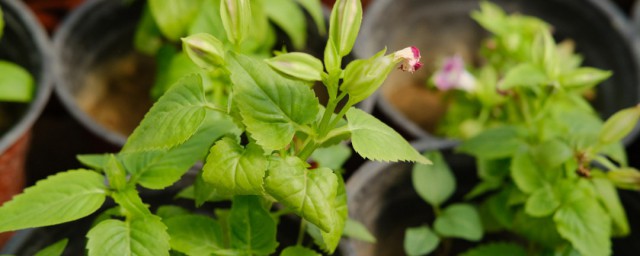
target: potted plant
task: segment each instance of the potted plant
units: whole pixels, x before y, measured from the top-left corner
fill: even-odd
[[[482,64],[478,49],[482,46],[482,40],[488,36],[488,32],[477,24],[468,14],[478,7],[479,0],[451,1],[405,1],[401,2],[379,0],[373,3],[366,14],[362,32],[357,42],[355,56],[368,56],[374,53],[376,48],[384,46],[394,47],[401,42],[407,42],[422,49],[430,49],[424,56],[425,68],[410,78],[392,73],[388,81],[382,86],[379,94],[369,99],[376,112],[383,119],[388,119],[390,124],[409,139],[422,138],[445,139],[446,137],[436,131],[437,125],[447,110],[447,104],[443,99],[442,92],[432,90],[425,86],[445,58],[457,54],[469,65]],[[637,48],[633,42],[628,20],[617,8],[607,1],[506,1],[498,0],[493,2],[509,12],[515,12],[537,17],[549,23],[553,28],[553,37],[559,40],[570,37],[575,43],[576,51],[582,55],[585,65],[612,71],[613,76],[596,89],[595,96],[591,102],[603,119],[609,117],[618,110],[635,104],[638,100],[638,77]],[[624,141],[627,145],[635,136],[635,132]],[[391,21],[388,17],[394,17]]]
[[[217,38],[205,32],[182,38],[184,50],[195,64],[208,71],[218,70],[228,75],[231,90],[227,106],[219,104],[206,97],[201,76],[197,74],[185,76],[160,97],[117,154],[79,156],[80,160],[90,168],[61,172],[39,182],[0,208],[0,230],[5,231],[53,225],[73,221],[89,215],[101,207],[107,198],[113,199],[117,206],[105,212],[87,234],[88,255],[169,255],[170,251],[191,255],[210,254],[235,255],[267,255],[275,252],[278,247],[276,229],[280,216],[292,213],[300,217],[298,237],[292,244],[281,244],[282,255],[319,255],[315,250],[303,247],[307,233],[319,250],[332,253],[338,245],[347,221],[346,194],[337,159],[325,155],[335,156],[341,141],[350,139],[356,152],[366,158],[384,161],[406,161],[429,162],[396,132],[372,116],[353,106],[372,94],[381,84],[387,74],[398,66],[411,73],[420,66],[418,49],[410,47],[385,55],[385,49],[369,59],[355,60],[342,69],[342,58],[351,51],[360,26],[362,8],[358,0],[337,1],[332,13],[328,40],[323,61],[305,53],[286,53],[264,60],[238,52],[239,45],[248,38],[248,30],[241,25],[251,18],[250,0],[227,1],[230,16],[223,16],[225,34],[236,46],[229,49]],[[231,201],[230,208],[216,208],[213,214],[201,214],[177,207],[152,210],[144,203],[138,188],[162,190],[177,182],[193,164],[202,159],[204,164],[192,185],[181,192],[182,196],[193,198],[197,206],[209,201],[224,200]],[[321,106],[308,81],[321,81],[327,88],[329,99],[326,107]],[[344,98],[347,102],[339,111],[336,106]]]
[[[57,91],[63,103],[74,117],[105,141],[121,148],[126,138],[138,124],[153,102],[172,84],[187,73],[201,72],[209,97],[219,97],[215,86],[224,83],[216,80],[218,75],[200,71],[180,49],[179,38],[187,35],[202,32],[214,34],[226,45],[232,46],[224,34],[220,13],[222,0],[171,1],[114,1],[96,0],[87,2],[71,13],[54,35],[54,47],[58,55],[58,64],[61,68],[57,77]],[[308,37],[314,39],[324,32],[324,21],[319,1],[284,0],[267,3],[263,1],[253,1],[254,24],[249,25],[251,39],[241,46],[242,52],[265,56],[273,56],[273,49],[279,50],[286,44],[289,49],[304,49]],[[305,15],[305,9],[318,27],[304,25],[310,22]],[[218,92],[225,88],[217,88]]]
[[[414,166],[412,178],[415,191],[405,190],[411,198],[422,197],[433,209],[432,219],[416,224],[404,234],[405,251],[411,255],[423,255],[437,251],[439,256],[456,252],[465,255],[536,255],[557,254],[612,255],[612,238],[628,236],[631,229],[617,189],[639,190],[640,171],[628,165],[622,140],[633,131],[640,117],[640,105],[619,110],[603,123],[585,97],[599,83],[610,76],[609,72],[581,65],[582,59],[573,52],[570,41],[557,44],[551,36],[550,26],[541,20],[518,14],[508,15],[496,5],[483,1],[480,11],[473,12],[472,17],[494,34],[483,42],[481,67],[466,67],[459,55],[445,61],[444,67],[434,74],[432,82],[439,90],[450,92],[450,109],[439,126],[447,136],[459,138],[461,142],[454,151],[474,156],[477,166],[467,165],[465,169],[452,168],[458,178],[471,175],[470,171],[477,170],[478,181],[458,188],[467,202],[463,204],[448,200],[456,188],[454,175],[446,164],[461,164],[432,155],[434,166]],[[386,204],[363,201],[363,208],[352,212],[376,212],[372,218],[360,216],[378,235],[385,227],[380,224],[388,209],[370,207]],[[479,242],[483,237],[487,233],[481,245],[451,246],[452,238]],[[375,179],[362,175],[367,181],[351,179],[356,189],[364,189],[357,184],[374,183]],[[389,184],[380,188],[378,200],[392,192]],[[354,194],[361,196],[366,192],[355,190]],[[398,219],[411,219],[401,213]],[[397,183],[407,182],[407,175]],[[361,248],[376,251],[371,246]]]
[[[26,155],[29,147],[30,131],[31,127],[42,110],[49,96],[51,89],[51,83],[49,75],[49,56],[47,39],[45,34],[28,9],[21,3],[17,1],[0,1],[0,74],[3,74],[0,78],[0,205],[22,190],[25,182],[25,167]],[[9,235],[4,233],[0,235],[0,244],[4,244]]]

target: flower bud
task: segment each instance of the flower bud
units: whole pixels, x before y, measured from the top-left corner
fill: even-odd
[[[360,0],[337,0],[334,6],[330,18],[329,40],[333,41],[335,47],[340,56],[345,56],[350,53],[356,40],[360,28],[362,17],[362,8]]]
[[[183,38],[182,38],[184,50],[192,61],[201,68],[209,70],[225,65],[225,52],[223,43],[213,36],[205,33],[199,33]]]
[[[445,59],[443,67],[434,74],[434,83],[436,87],[440,90],[445,91],[453,89],[458,89],[471,92],[475,90],[476,86],[476,81],[475,77],[466,70],[464,64],[464,60],[459,56],[457,55],[452,57]]]
[[[625,168],[621,169],[613,170],[607,172],[607,177],[619,188],[633,190],[640,190],[640,173],[638,170],[630,168]]]
[[[640,118],[640,104],[634,107],[621,110],[617,112],[607,120],[603,126],[599,136],[599,142],[604,145],[605,145],[619,141],[626,136],[631,132],[638,122]]]
[[[251,11],[250,0],[222,0],[220,3],[220,16],[228,38],[233,44],[238,45],[246,38],[251,22],[251,17],[252,13]]]
[[[323,66],[322,62],[318,59],[306,53],[296,52],[292,53],[281,54],[265,61],[275,70],[298,79],[308,81],[318,81],[322,80]]]

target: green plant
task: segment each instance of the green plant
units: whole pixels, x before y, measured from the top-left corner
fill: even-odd
[[[631,132],[640,117],[640,105],[621,110],[604,122],[598,116],[589,103],[587,97],[592,94],[592,88],[610,76],[611,72],[581,66],[582,58],[574,53],[571,40],[556,45],[549,25],[536,18],[517,14],[509,15],[493,4],[483,2],[480,10],[471,16],[494,35],[485,42],[481,50],[484,63],[479,69],[466,70],[461,59],[456,57],[448,61],[443,69],[434,75],[433,84],[441,90],[451,90],[451,106],[441,126],[442,134],[463,139],[456,150],[473,156],[477,159],[478,175],[481,181],[466,197],[478,204],[486,233],[507,232],[514,238],[504,243],[483,245],[469,251],[466,255],[568,255],[576,252],[582,255],[611,255],[611,238],[628,234],[630,230],[626,215],[615,188],[639,189],[640,172],[628,166],[626,154],[621,140]]]
[[[69,222],[89,215],[100,208],[109,196],[118,206],[103,212],[87,235],[88,255],[169,255],[170,251],[193,255],[211,254],[222,255],[268,255],[277,251],[276,227],[282,214],[293,213],[301,217],[299,237],[296,244],[283,249],[282,255],[318,255],[314,250],[302,246],[307,233],[321,250],[330,253],[334,251],[343,232],[365,239],[372,240],[357,224],[347,219],[347,199],[343,180],[339,170],[347,152],[342,141],[350,139],[355,151],[365,158],[384,161],[415,161],[425,164],[429,162],[397,133],[372,116],[352,106],[373,94],[393,68],[400,64],[402,69],[412,71],[419,66],[419,51],[411,47],[386,55],[384,50],[369,59],[352,61],[342,70],[342,60],[352,49],[359,29],[362,12],[360,0],[337,1],[331,16],[329,36],[323,61],[307,54],[285,53],[266,61],[225,47],[221,40],[210,34],[198,33],[182,39],[184,51],[196,65],[207,70],[217,70],[226,76],[230,90],[227,105],[214,102],[207,98],[200,74],[192,74],[182,78],[158,99],[118,154],[92,155],[79,156],[80,161],[92,168],[65,171],[43,180],[0,207],[0,232]],[[180,193],[181,197],[193,198],[197,207],[208,201],[231,201],[230,209],[219,208],[209,215],[195,213],[176,206],[165,206],[153,211],[144,203],[137,188],[164,189],[178,181],[196,161],[205,161],[193,184]],[[233,26],[251,18],[249,0],[228,1],[232,22],[224,22],[224,29],[228,38],[247,33],[244,26]],[[322,82],[330,94],[326,108],[320,104],[309,84],[309,79]]]

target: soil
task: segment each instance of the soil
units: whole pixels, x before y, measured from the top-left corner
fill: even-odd
[[[150,97],[150,89],[153,84],[155,73],[154,59],[137,53],[131,53],[123,57],[112,60],[94,68],[86,75],[85,84],[76,94],[76,99],[79,106],[95,120],[107,128],[126,136],[132,133],[153,103]]]

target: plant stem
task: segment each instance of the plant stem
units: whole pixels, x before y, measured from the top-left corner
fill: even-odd
[[[302,218],[300,225],[299,233],[298,236],[296,245],[302,245],[303,239],[304,241],[304,237],[306,230],[306,221],[303,219]]]

